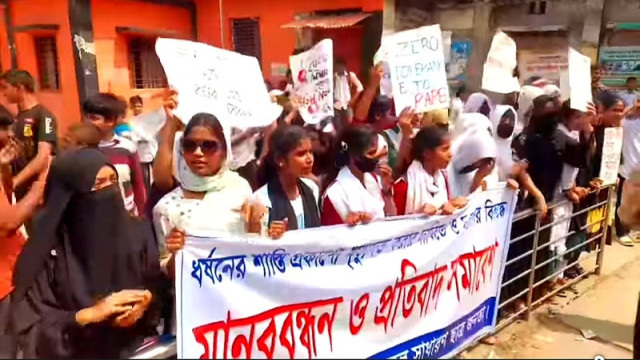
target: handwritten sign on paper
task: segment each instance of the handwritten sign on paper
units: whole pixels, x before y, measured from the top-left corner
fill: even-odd
[[[432,25],[396,33],[390,36],[389,45],[389,62],[395,107],[397,116],[406,107],[413,107],[416,113],[422,113],[436,109],[448,108],[450,101],[441,31],[439,25]]]
[[[301,104],[299,108],[300,113],[305,122],[309,124],[318,124],[327,117],[334,115],[333,99],[333,43],[331,39],[324,39],[318,43],[308,51],[296,55],[290,56],[290,66],[292,70],[295,94],[299,97]]]
[[[578,110],[583,112],[587,112],[587,105],[593,101],[591,87],[591,59],[572,48],[569,48],[569,53],[568,57],[569,61],[569,76],[570,98],[570,105],[572,109]]]
[[[518,79],[512,75],[517,63],[517,49],[515,41],[502,31],[498,31],[494,36],[492,42],[486,61],[483,68],[482,89],[493,92],[503,94],[507,94],[519,91],[519,86]]]
[[[182,40],[161,38],[156,41],[156,51],[162,64],[170,86],[178,91],[179,106],[174,114],[186,123],[197,113],[206,112],[216,115],[220,121],[227,125],[242,129],[266,126],[274,122],[282,110],[271,103],[262,75],[260,67],[256,58],[221,49],[206,44]]]
[[[623,135],[623,131],[622,127],[617,127],[615,128],[609,128],[605,129],[602,156],[599,178],[603,180],[604,185],[615,184],[617,178],[621,157]]]

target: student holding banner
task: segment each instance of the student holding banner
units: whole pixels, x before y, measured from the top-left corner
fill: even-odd
[[[379,136],[370,126],[366,125],[346,127],[337,143],[338,147],[336,157],[337,172],[331,178],[334,178],[324,193],[322,200],[322,226],[343,224],[354,225],[368,222],[397,214],[391,194],[392,173],[388,165],[380,164],[377,158]],[[381,177],[373,173],[377,170],[383,175]]]
[[[308,178],[312,172],[314,160],[310,135],[305,129],[299,126],[286,126],[277,127],[270,139],[269,151],[264,163],[260,169],[266,182],[254,195],[257,200],[269,210],[263,220],[263,227],[271,238],[276,239],[280,238],[285,231],[320,227],[320,215],[318,207],[319,193],[319,186]]]
[[[188,123],[183,133],[176,136],[173,155],[176,167],[176,182],[179,186],[162,198],[153,210],[154,225],[159,243],[162,267],[171,275],[173,271],[173,254],[184,246],[185,231],[205,231],[209,234],[216,233],[222,236],[259,231],[262,213],[258,211],[258,207],[249,205],[252,192],[248,182],[229,169],[231,158],[230,142],[223,127],[214,115],[205,113],[197,113]],[[166,162],[161,158],[161,164]]]
[[[447,131],[434,125],[421,129],[413,139],[412,150],[412,156],[413,160],[405,175],[394,184],[394,199],[399,215],[410,214],[418,214],[435,215],[436,213],[451,214],[457,209],[466,206],[466,198],[460,198],[452,199],[450,195],[449,183],[447,178],[446,169],[451,159],[451,140]]]

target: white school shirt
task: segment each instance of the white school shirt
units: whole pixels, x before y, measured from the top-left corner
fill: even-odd
[[[298,229],[304,229],[305,227],[304,210],[302,196],[298,196],[298,198],[290,201],[295,214],[298,227]],[[268,185],[264,185],[254,193],[254,199],[258,201],[267,208],[270,213],[272,206],[268,191]],[[301,181],[311,189],[314,196],[315,203],[318,204],[319,198],[319,188],[317,184],[310,179],[305,178],[301,178]],[[263,230],[268,228],[269,213],[266,213],[262,220]]]

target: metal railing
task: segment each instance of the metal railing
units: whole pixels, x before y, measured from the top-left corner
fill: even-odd
[[[508,305],[524,298],[525,307],[511,313],[507,316],[499,317],[499,321],[493,332],[489,336],[503,329],[521,317],[528,321],[533,310],[544,301],[575,284],[591,274],[600,275],[602,267],[604,251],[609,225],[609,213],[615,190],[615,186],[606,186],[595,192],[595,203],[578,210],[574,210],[570,215],[555,219],[548,223],[544,223],[545,219],[552,218],[553,209],[569,203],[565,201],[553,203],[548,207],[548,215],[543,219],[539,212],[531,209],[522,211],[514,215],[511,236],[509,242],[510,254],[514,244],[532,238],[532,247],[523,253],[508,259],[505,265],[505,275],[507,269],[518,261],[532,261],[527,270],[509,277],[503,276],[501,287],[501,293],[509,286],[521,279],[527,278],[528,285],[520,291],[506,299],[500,299],[498,309],[502,313]],[[544,267],[561,260],[570,253],[579,252],[590,247],[596,247],[591,253],[595,252],[596,259],[594,268],[586,271],[543,295],[536,297],[535,290],[554,278],[575,266],[593,258],[593,253],[581,260],[579,255],[576,260],[551,273],[540,279],[536,279],[536,274],[542,272]],[[132,358],[139,359],[163,359],[176,358],[175,337],[168,337],[164,336],[151,341],[141,348]],[[546,231],[550,233],[553,226],[567,221],[571,221],[580,216],[586,217],[589,212],[596,209],[603,209],[603,214],[599,220],[588,222],[576,230],[569,230],[565,235],[541,244],[541,232],[546,238]],[[583,232],[588,233],[588,229],[600,223],[600,230],[584,241],[544,260],[538,261],[538,253],[549,248],[552,244],[561,241],[566,241],[571,236]],[[514,237],[514,229],[517,224],[531,219],[535,219],[532,229],[524,234]],[[461,352],[477,344],[479,340],[460,350]],[[603,192],[606,192],[606,199],[601,201],[597,198],[604,198]]]

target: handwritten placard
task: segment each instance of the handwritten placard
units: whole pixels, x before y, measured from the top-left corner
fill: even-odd
[[[482,89],[493,92],[503,94],[507,94],[519,91],[519,86],[518,79],[512,75],[517,64],[517,49],[515,41],[502,31],[498,31],[494,36],[492,42],[486,61],[483,68]]]
[[[300,102],[299,110],[300,114],[306,123],[311,124],[317,124],[326,118],[334,115],[333,98],[333,43],[331,39],[324,39],[318,43],[308,51],[290,57],[290,66],[292,71],[294,86],[294,91]]]
[[[569,48],[569,53],[568,57],[569,61],[569,76],[570,98],[570,104],[571,108],[579,111],[586,112],[588,104],[592,102],[591,75],[591,59],[572,48]]]
[[[605,185],[615,184],[617,179],[621,156],[623,136],[623,131],[622,127],[618,127],[614,128],[609,128],[605,129],[604,141],[603,144],[602,159],[599,177]]]
[[[179,106],[174,114],[186,123],[197,113],[202,112],[212,113],[227,125],[243,129],[270,125],[283,111],[273,104],[270,100],[260,67],[256,58],[217,48],[206,44],[183,40],[161,38],[156,41],[156,51],[162,64],[170,86],[178,91]]]
[[[416,113],[421,113],[436,109],[448,108],[450,101],[441,31],[439,25],[432,25],[396,33],[390,36],[388,47],[389,64],[395,107],[397,116],[406,107],[413,107]]]

